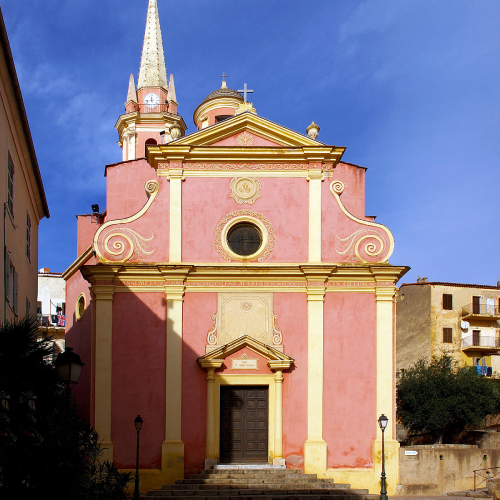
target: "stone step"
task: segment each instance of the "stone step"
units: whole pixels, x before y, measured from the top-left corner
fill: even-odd
[[[233,479],[234,478],[221,478],[199,479],[190,479],[176,480],[175,484],[218,484],[222,485],[231,484],[245,484],[250,482],[256,484],[274,484],[278,483],[283,484],[295,484],[312,483],[333,484],[333,479],[304,478],[300,476],[291,478],[285,477],[271,477],[265,476],[263,477],[249,477]]]
[[[247,469],[237,468],[225,468],[223,469],[205,469],[200,472],[200,474],[224,474],[228,473],[235,474],[252,474],[256,473],[265,474],[281,474],[302,475],[302,471],[298,469],[282,469],[260,468],[251,468]]]
[[[338,495],[344,493],[368,494],[368,490],[352,489],[347,485],[339,485],[339,487],[328,490],[323,488],[315,489],[305,489],[295,488],[291,489],[279,488],[263,488],[231,489],[203,490],[167,490],[169,489],[153,490],[147,493],[150,495],[167,496],[204,496],[211,497],[232,495],[230,496],[265,495],[277,494],[295,495]]]
[[[270,495],[266,494],[258,495],[235,495],[232,491],[229,495],[227,493],[217,496],[217,500],[332,500],[333,497],[336,500],[378,500],[381,496],[361,493],[362,490],[352,490],[354,491],[339,492],[335,494],[325,495],[314,495],[274,494]],[[164,498],[172,500],[172,496],[166,495],[159,495],[156,490],[153,495],[148,494],[140,496],[144,500],[157,500]],[[214,496],[183,496],[182,500],[214,500]]]
[[[319,489],[346,489],[350,488],[350,484],[334,483],[324,483],[319,480],[313,482],[303,483],[291,483],[287,484],[277,483],[259,483],[249,482],[245,484],[228,485],[212,484],[169,484],[161,486],[163,490],[206,490],[229,489],[268,489],[273,488],[290,490]]]
[[[304,474],[300,473],[292,474],[286,473],[283,471],[276,472],[272,474],[266,473],[260,473],[257,471],[248,471],[248,473],[244,474],[239,473],[239,471],[224,471],[224,473],[212,474],[208,473],[194,474],[187,475],[187,479],[236,479],[243,478],[247,479],[256,477],[269,478],[269,477],[276,478],[287,478],[295,481],[297,477],[304,478],[317,479],[317,474]]]

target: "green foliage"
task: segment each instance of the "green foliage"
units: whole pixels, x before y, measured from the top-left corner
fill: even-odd
[[[52,364],[52,358],[55,353],[55,346],[51,338],[43,339],[38,336],[36,317],[30,317],[13,324],[6,324],[0,328],[0,499],[16,498],[31,499],[50,498],[54,500],[65,499],[84,500],[116,500],[125,498],[125,489],[130,475],[121,473],[109,462],[100,463],[99,459],[102,453],[97,434],[69,403],[69,400]]]
[[[397,416],[400,422],[413,433],[419,432],[428,433],[436,440],[446,435],[451,435],[470,426],[478,425],[488,415],[497,411],[498,403],[498,393],[495,384],[490,380],[478,375],[475,367],[453,367],[451,357],[444,355],[440,358],[433,358],[431,362],[421,359],[408,369],[404,370],[397,384]]]

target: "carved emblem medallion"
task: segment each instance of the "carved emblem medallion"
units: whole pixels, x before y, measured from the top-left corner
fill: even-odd
[[[259,193],[261,188],[261,184],[258,178],[236,178],[236,177],[231,180],[229,188],[230,188],[231,192],[230,196],[239,204],[253,204],[257,199],[261,197]]]
[[[254,141],[254,136],[246,131],[237,136],[237,141],[238,145],[243,146],[252,146]]]

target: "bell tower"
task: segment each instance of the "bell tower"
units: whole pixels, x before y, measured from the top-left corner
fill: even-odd
[[[137,89],[136,89],[133,75],[130,76],[127,98],[125,105],[125,114],[120,116],[115,126],[119,135],[119,144],[123,149],[122,161],[145,157],[147,145],[168,143],[183,136],[187,127],[182,117],[177,114],[177,104],[173,74],[167,82],[167,77],[157,2],[157,0],[149,0],[145,33]]]

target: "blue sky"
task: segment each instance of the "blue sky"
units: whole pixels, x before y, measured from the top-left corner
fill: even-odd
[[[193,133],[192,113],[205,96],[221,85],[219,75],[226,71],[229,88],[241,88],[246,81],[254,93],[250,98],[260,115],[302,133],[313,119],[321,128],[319,141],[347,147],[344,160],[368,167],[366,187],[366,212],[391,229],[397,242],[390,263],[413,267],[401,282],[413,282],[419,274],[431,280],[495,285],[500,275],[499,256],[500,124],[500,3],[496,0],[306,0],[238,1],[230,0],[158,0],[168,74],[174,73],[179,111]],[[62,272],[76,257],[76,214],[88,213],[93,202],[105,207],[104,165],[122,160],[114,123],[124,109],[129,75],[138,75],[148,0],[48,0],[2,0],[1,5],[17,69],[52,217],[40,223],[39,266]]]

